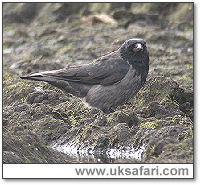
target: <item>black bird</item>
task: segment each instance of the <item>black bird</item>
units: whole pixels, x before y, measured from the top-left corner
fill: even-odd
[[[119,49],[107,55],[101,57],[88,64],[69,66],[63,69],[43,72],[39,73],[36,73],[26,76],[20,78],[24,79],[28,79],[38,81],[44,81],[65,91],[83,99],[83,100],[88,106],[95,107],[101,109],[105,113],[111,112],[113,108],[124,103],[134,96],[140,89],[144,84],[146,80],[149,69],[149,55],[146,47],[146,43],[144,40],[135,38],[125,41]]]

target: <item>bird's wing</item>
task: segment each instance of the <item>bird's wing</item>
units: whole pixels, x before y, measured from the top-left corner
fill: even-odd
[[[119,56],[114,53],[113,54],[102,57],[93,62],[94,63],[87,64],[80,66],[70,66],[64,69],[46,72],[42,73],[44,75],[49,77],[53,77],[61,80],[68,81],[77,82],[90,85],[95,85],[99,84],[104,86],[113,84],[119,82],[127,73],[129,69],[129,65],[126,61],[122,60]]]

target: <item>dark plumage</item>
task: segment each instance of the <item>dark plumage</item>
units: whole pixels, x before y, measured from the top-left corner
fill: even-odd
[[[123,45],[116,51],[110,53],[97,59],[91,63],[77,66],[70,66],[64,69],[43,72],[39,73],[35,73],[27,76],[21,77],[23,79],[27,79],[39,81],[44,81],[78,97],[82,98],[87,105],[101,109],[105,113],[109,113],[112,108],[122,104],[127,101],[137,93],[144,84],[146,80],[149,69],[149,57],[145,41],[141,39],[131,39],[126,41],[125,41]]]

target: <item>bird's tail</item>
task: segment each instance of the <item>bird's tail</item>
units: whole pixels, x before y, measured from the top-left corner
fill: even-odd
[[[60,70],[52,70],[54,71],[50,71],[35,73],[25,76],[22,76],[19,78],[24,79],[38,81],[43,81],[50,82],[54,80],[55,80],[56,76],[54,75]]]

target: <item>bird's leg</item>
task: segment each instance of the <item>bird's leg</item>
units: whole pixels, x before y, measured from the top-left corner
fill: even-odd
[[[101,110],[103,111],[100,111],[100,117],[98,118],[103,119],[104,116],[110,113],[113,113],[114,111],[111,107],[109,108],[105,108]]]
[[[110,108],[104,108],[103,110],[102,108],[102,113],[105,114],[109,114],[110,112]]]
[[[112,113],[116,111],[114,109],[110,107],[109,109],[109,113]]]

